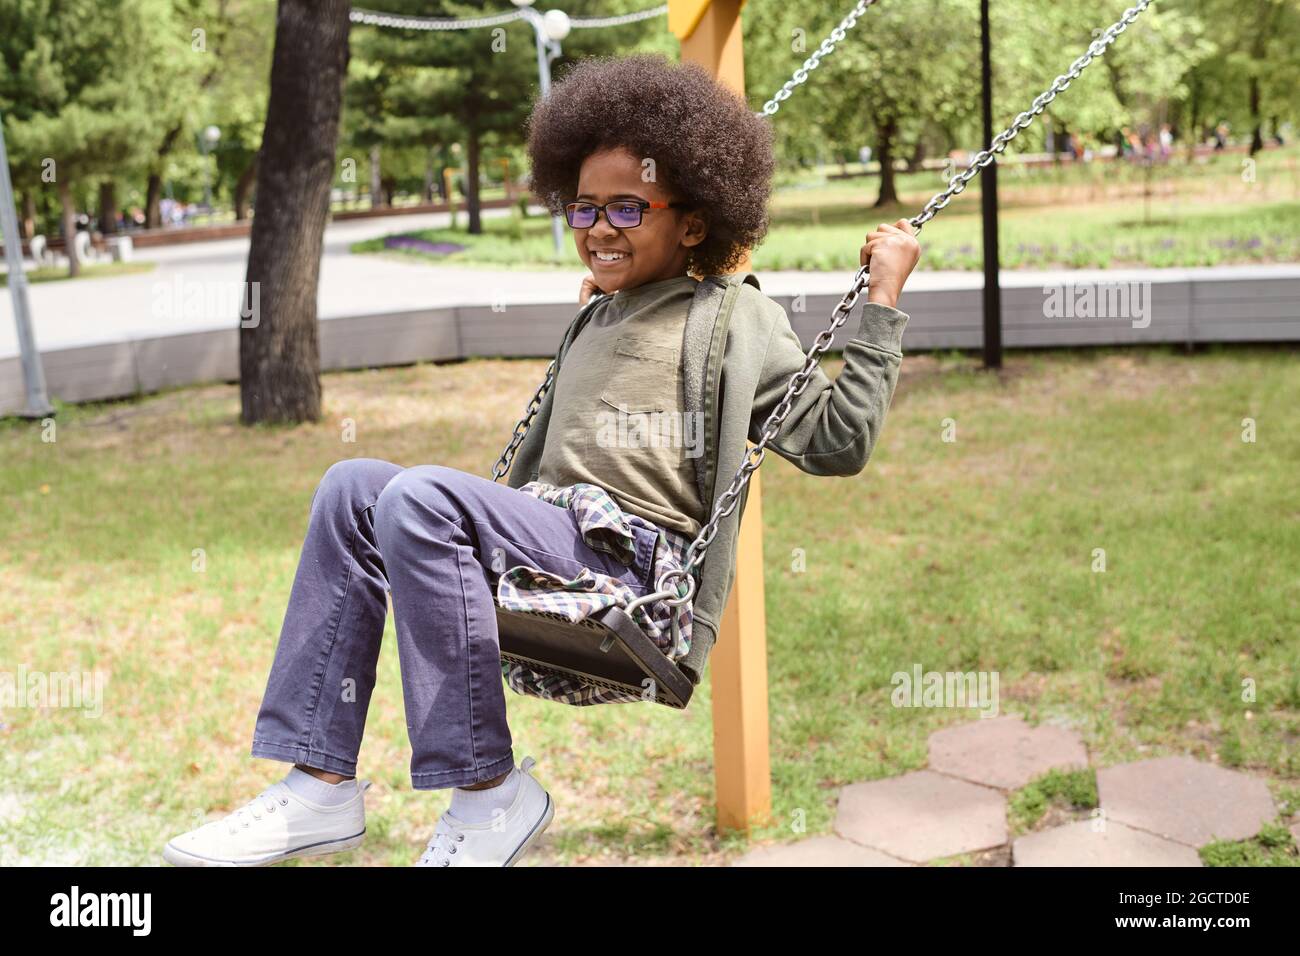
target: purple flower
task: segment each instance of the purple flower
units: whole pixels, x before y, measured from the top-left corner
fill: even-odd
[[[435,242],[415,236],[407,235],[385,237],[384,244],[385,249],[405,249],[418,251],[433,255],[444,255],[462,251],[465,247],[459,244],[447,242]]]

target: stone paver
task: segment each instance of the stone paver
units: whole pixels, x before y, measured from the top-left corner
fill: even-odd
[[[1026,835],[1015,840],[1012,847],[1012,866],[1099,867],[1113,866],[1120,867],[1199,867],[1203,865],[1197,852],[1191,847],[1128,827],[1112,820],[1105,821],[1105,831],[1095,832],[1092,820],[1085,820]]]
[[[897,777],[848,785],[840,791],[833,836],[818,836],[791,843],[753,848],[732,866],[909,866],[991,849],[1007,854],[1006,797],[998,790],[1017,789],[1050,768],[1087,768],[1088,753],[1077,733],[1051,726],[1030,727],[1016,714],[941,730],[930,736],[930,768]],[[1020,836],[1009,848],[1011,866],[1094,867],[1203,867],[1197,848],[1216,840],[1242,840],[1256,835],[1263,824],[1277,817],[1277,810],[1263,780],[1184,756],[1144,760],[1098,770],[1097,779],[1103,821],[1083,820]],[[1300,846],[1299,821],[1288,827]]]
[[[736,866],[837,867],[888,867],[912,865],[870,848],[833,836],[819,836],[791,843],[754,848],[730,865]]]
[[[1241,840],[1255,835],[1263,824],[1275,818],[1278,812],[1263,780],[1184,756],[1144,760],[1102,769],[1097,772],[1099,801],[1109,821],[1123,823],[1192,846],[1200,847],[1214,840]]]
[[[935,732],[929,738],[929,769],[974,782],[1005,789],[1018,789],[1034,778],[1052,768],[1079,769],[1088,767],[1087,751],[1079,735],[1070,730],[1049,725],[1030,726],[1018,715],[979,719]]]
[[[846,839],[884,851],[889,855],[917,863],[998,846],[1007,842],[1005,798],[995,790],[925,770],[883,780],[858,783],[842,788],[833,831]]]

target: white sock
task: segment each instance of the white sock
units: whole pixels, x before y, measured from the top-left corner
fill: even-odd
[[[295,766],[284,779],[284,783],[297,795],[318,805],[335,806],[346,802],[355,796],[357,789],[357,782],[355,777],[333,784],[327,782],[303,771]]]
[[[497,809],[504,811],[512,804],[519,791],[521,773],[516,765],[502,783],[494,787],[475,790],[453,788],[450,809],[451,815],[464,822],[473,824],[491,822]]]

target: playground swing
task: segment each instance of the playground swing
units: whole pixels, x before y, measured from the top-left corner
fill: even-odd
[[[656,582],[656,590],[620,607],[612,606],[576,622],[554,613],[537,610],[519,611],[496,608],[501,658],[535,670],[634,694],[680,709],[687,707],[694,686],[689,676],[644,634],[630,615],[637,606],[661,600],[673,608],[691,600],[697,583],[696,576],[721,520],[734,510],[753,472],[761,465],[769,442],[773,440],[840,326],[844,324],[869,280],[869,263],[856,272],[852,286],[832,311],[832,323],[820,333],[807,353],[804,366],[792,375],[783,397],[764,424],[760,441],[749,448],[727,491],[717,500],[710,518],[686,551],[686,562],[680,570],[665,572]],[[1104,32],[1013,123],[977,154],[964,171],[951,177],[946,188],[933,196],[909,222],[917,232],[944,207],[1026,127],[1153,2],[1140,0]],[[861,0],[764,108],[764,115],[772,115],[845,34],[876,0]],[[557,354],[492,472],[494,482],[505,476],[512,460],[553,382],[559,359]],[[678,645],[678,623],[672,615],[673,647]],[[674,578],[680,579],[675,588],[668,587]],[[574,320],[579,324],[586,310]]]

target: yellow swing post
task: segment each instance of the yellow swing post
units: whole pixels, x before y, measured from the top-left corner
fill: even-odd
[[[752,826],[771,823],[771,802],[765,608],[762,550],[762,510],[760,473],[755,471],[750,478],[744,512],[739,531],[735,582],[721,621],[717,645],[710,654],[716,798],[716,827],[718,831],[748,831]],[[669,27],[681,44],[681,60],[703,65],[716,79],[743,95],[744,82],[741,8],[745,0],[669,0]],[[749,270],[751,262],[748,252],[738,270]]]

